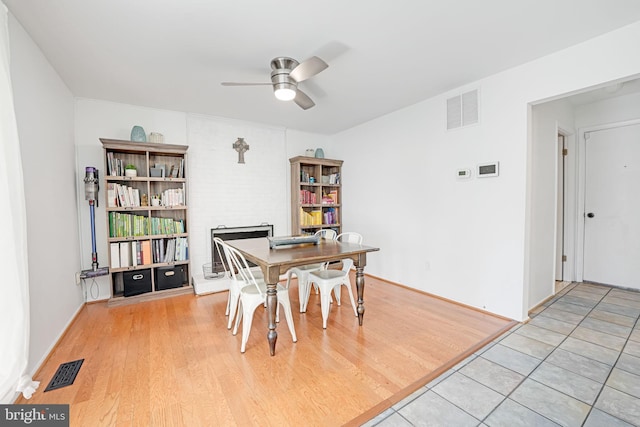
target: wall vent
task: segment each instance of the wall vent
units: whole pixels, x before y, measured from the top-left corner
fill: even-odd
[[[478,90],[475,90],[447,99],[447,130],[454,129],[478,123],[479,119],[479,103]]]

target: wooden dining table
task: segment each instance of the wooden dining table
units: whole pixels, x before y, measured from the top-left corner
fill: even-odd
[[[267,287],[267,295],[266,299],[268,318],[268,329],[267,336],[271,356],[275,356],[275,351],[277,338],[276,323],[277,293],[276,288],[282,274],[286,273],[290,268],[298,266],[336,261],[349,258],[353,260],[356,271],[357,309],[359,325],[362,326],[365,309],[364,304],[364,290],[365,286],[364,271],[366,264],[367,253],[380,250],[379,248],[367,246],[360,244],[321,239],[317,244],[309,243],[272,247],[267,237],[259,238],[232,240],[227,240],[226,243],[241,252],[247,260],[259,266],[262,270]]]

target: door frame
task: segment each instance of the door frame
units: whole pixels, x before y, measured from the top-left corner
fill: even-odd
[[[556,214],[556,259],[555,280],[564,280],[564,264],[563,257],[565,257],[565,229],[566,225],[565,216],[565,204],[567,198],[565,194],[566,184],[565,172],[566,168],[566,157],[568,153],[566,145],[567,136],[562,132],[557,132],[557,148],[556,148],[558,167],[557,168],[557,190],[556,201],[557,205]]]
[[[578,207],[575,218],[576,222],[576,228],[580,231],[576,233],[576,258],[575,263],[576,281],[583,282],[584,254],[585,211],[586,177],[586,141],[590,132],[617,128],[627,126],[640,124],[640,119],[634,119],[625,121],[617,122],[601,125],[579,128],[578,135],[578,174],[577,203]]]
[[[556,126],[556,153],[561,150],[557,136],[561,134],[564,138],[564,146],[567,150],[567,154],[564,158],[564,163],[560,157],[556,155],[556,180],[556,191],[559,192],[559,187],[562,183],[564,172],[564,183],[563,188],[564,204],[559,202],[559,194],[556,193],[556,213],[557,211],[555,231],[557,243],[557,233],[563,233],[563,244],[564,254],[567,258],[562,267],[562,281],[575,281],[575,260],[576,256],[575,245],[575,239],[577,227],[575,219],[575,215],[577,204],[576,199],[576,174],[577,144],[576,145],[577,133],[572,128],[558,123]],[[558,223],[558,216],[562,214],[562,224]],[[557,252],[554,256],[554,262],[558,262]],[[556,244],[556,251],[560,251]]]

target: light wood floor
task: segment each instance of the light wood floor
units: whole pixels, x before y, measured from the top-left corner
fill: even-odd
[[[257,311],[245,354],[240,353],[240,333],[234,337],[226,327],[226,292],[202,296],[186,295],[125,306],[109,307],[104,302],[86,305],[33,379],[41,381],[40,388],[29,401],[21,399],[15,403],[48,404],[69,403],[71,426],[236,426],[321,426],[358,425],[399,401],[510,327],[513,322],[366,276],[364,325],[360,328],[344,290],[342,307],[332,305],[327,329],[323,331],[318,296],[312,293],[307,314],[300,314],[296,286],[290,290],[298,342],[293,344],[283,316],[279,326],[276,356],[269,357],[266,336],[266,315],[261,307]],[[84,362],[73,385],[42,393],[60,364],[83,358]]]

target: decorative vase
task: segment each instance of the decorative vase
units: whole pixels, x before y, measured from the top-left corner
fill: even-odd
[[[151,132],[149,135],[149,142],[156,143],[164,143],[164,138],[163,134],[155,132]]]
[[[324,158],[324,152],[322,148],[317,148],[315,152],[315,158]]]
[[[310,157],[314,157],[315,153],[315,150],[313,149],[306,149],[305,152],[305,156]]]
[[[137,125],[132,127],[130,140],[132,141],[139,142],[147,142],[145,130],[140,126]]]

